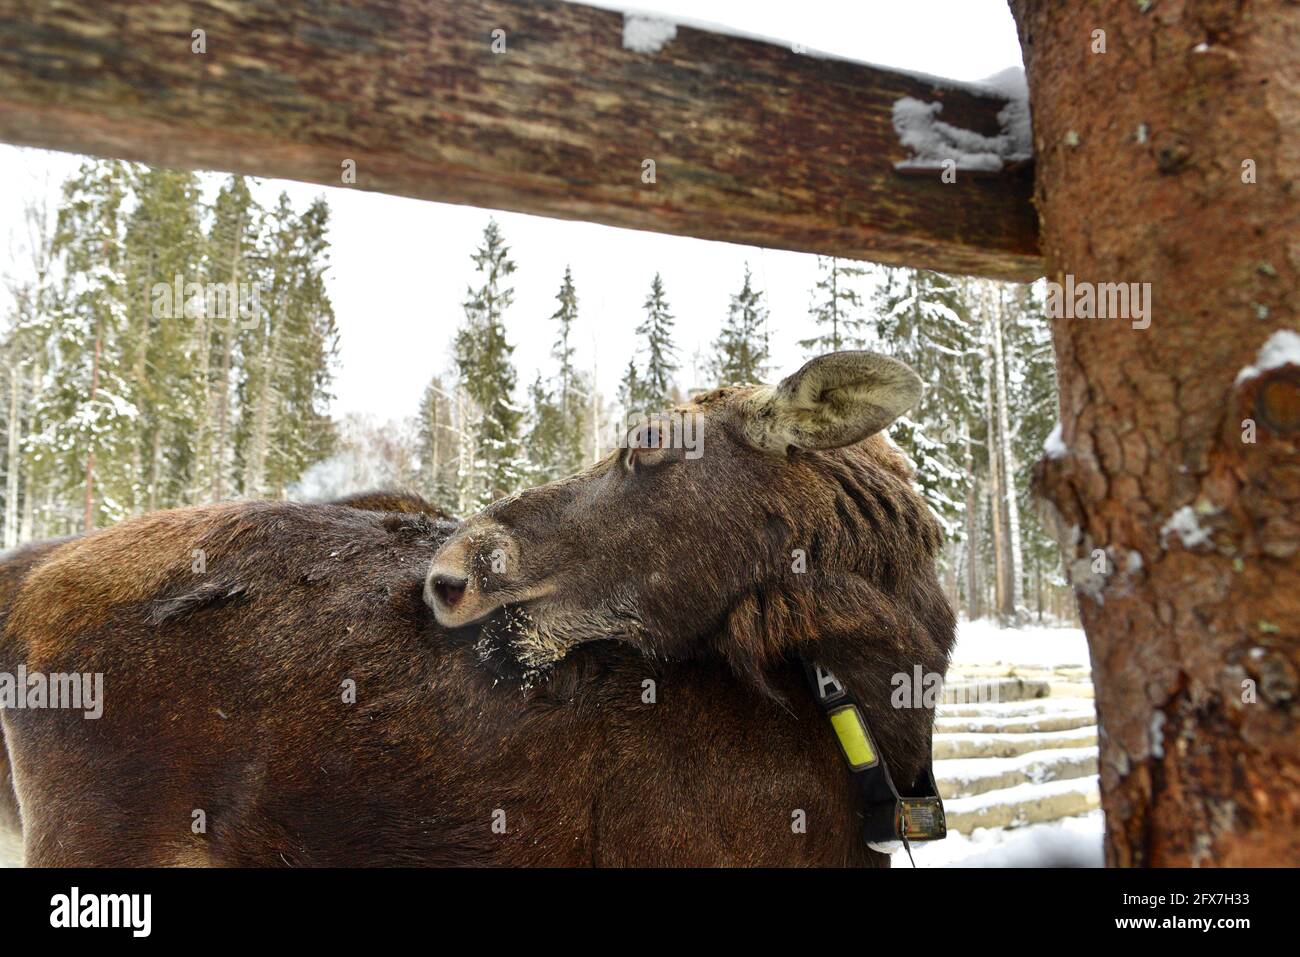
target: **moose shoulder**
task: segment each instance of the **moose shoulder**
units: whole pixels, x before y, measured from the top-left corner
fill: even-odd
[[[0,554],[0,674],[12,674],[12,666],[5,663],[21,660],[17,653],[7,648],[5,635],[9,613],[26,578],[32,569],[52,556],[60,546],[76,540],[79,536],[72,535],[27,543]],[[382,490],[353,493],[330,503],[357,509],[388,512],[403,512],[447,518],[442,512],[419,496],[409,492]],[[21,819],[16,793],[13,787],[11,770],[0,721],[0,842],[11,840],[15,835],[21,839]]]
[[[911,777],[925,759],[931,712],[888,707],[891,675],[944,668],[954,626],[932,572],[938,532],[895,453],[874,434],[916,398],[914,376],[886,359],[853,356],[810,366],[775,389],[718,391],[690,407],[708,419],[706,475],[675,468],[677,451],[642,443],[570,479],[507,500],[462,527],[426,514],[260,503],[234,504],[148,515],[63,547],[30,574],[12,612],[4,667],[105,674],[105,709],[99,721],[66,711],[10,711],[3,716],[21,803],[28,864],[884,864],[860,839],[858,802],[834,738],[805,690],[793,655],[814,649],[866,706],[880,745],[900,776]],[[202,575],[190,563],[199,548],[207,557]]]

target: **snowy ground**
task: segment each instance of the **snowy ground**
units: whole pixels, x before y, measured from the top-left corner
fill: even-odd
[[[990,621],[961,622],[948,681],[979,675],[1036,672],[1050,685],[1050,697],[941,709],[936,730],[936,755],[935,772],[950,820],[947,839],[913,848],[917,867],[1102,867],[1103,817],[1098,805],[1095,709],[1091,698],[1090,661],[1084,633],[1078,628],[1033,627],[1003,630]],[[893,858],[894,866],[909,867],[905,851]]]
[[[942,841],[914,846],[913,853],[917,867],[1103,867],[1102,843],[1103,823],[1102,811],[1017,828],[977,828],[968,836],[953,831]],[[896,867],[909,867],[906,851],[894,855],[892,863]]]
[[[22,860],[22,850],[21,839],[19,835],[0,830],[0,868],[21,866]]]
[[[952,660],[954,664],[993,664],[998,663],[1029,666],[1059,666],[1068,665],[1091,666],[1085,637],[1082,629],[1032,626],[1018,629],[1001,629],[987,619],[973,622],[963,621],[959,624],[957,645]]]

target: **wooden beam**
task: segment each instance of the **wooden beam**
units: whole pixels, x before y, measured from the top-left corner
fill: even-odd
[[[893,164],[908,157],[892,126],[892,105],[903,95],[942,103],[945,122],[993,135],[1004,100],[992,94],[849,62],[801,54],[776,44],[682,27],[655,53],[623,48],[623,14],[551,0],[339,0],[308,4],[273,0],[0,0],[0,140],[186,168],[213,169],[341,186],[344,161],[356,162],[355,188],[676,234],[1020,280],[1042,273],[1029,170],[941,183],[938,174],[900,176]],[[193,30],[205,30],[206,53],[192,53]],[[654,160],[655,183],[643,183],[644,160]],[[493,31],[504,30],[505,52],[493,52]]]

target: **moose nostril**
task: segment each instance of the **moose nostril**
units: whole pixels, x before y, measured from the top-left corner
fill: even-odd
[[[433,590],[439,601],[449,608],[454,608],[463,598],[467,582],[463,579],[440,575],[435,577],[433,584]]]

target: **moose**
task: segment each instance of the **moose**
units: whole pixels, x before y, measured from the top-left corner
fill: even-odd
[[[460,524],[417,505],[229,503],[148,514],[55,548],[21,576],[0,640],[0,671],[104,673],[106,706],[99,721],[65,709],[1,711],[28,865],[888,865],[889,858],[861,841],[859,799],[836,740],[804,684],[797,657],[815,653],[862,702],[879,747],[900,779],[911,780],[927,761],[932,710],[890,708],[891,675],[945,671],[956,624],[933,570],[941,536],[900,455],[880,432],[919,398],[921,383],[905,365],[869,352],[844,352],[816,358],[775,387],[724,388],[695,398],[680,411],[703,417],[708,451],[696,459],[656,440],[650,423],[637,440],[580,474],[505,498]]]

